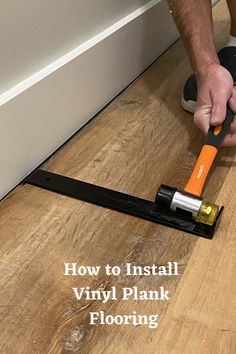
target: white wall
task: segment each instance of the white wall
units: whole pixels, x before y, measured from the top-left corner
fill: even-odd
[[[165,0],[33,0],[9,0],[4,2],[0,0],[0,39],[1,43],[0,72],[0,199],[4,196],[108,103],[176,40],[179,36]]]
[[[70,50],[76,47],[133,11],[149,1],[147,0],[0,0],[0,35],[1,51],[0,60],[0,94],[51,62],[57,59]]]
[[[83,43],[135,10],[148,3],[150,0],[0,0],[0,41],[1,45],[0,54],[0,95],[28,77],[65,54],[67,52]],[[219,0],[211,0],[215,3]]]

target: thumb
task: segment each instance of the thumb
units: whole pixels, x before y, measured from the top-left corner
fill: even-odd
[[[212,99],[212,111],[211,116],[210,123],[214,126],[221,124],[224,120],[226,116],[226,108],[227,102],[229,98],[226,94],[225,92],[219,92],[217,96],[213,96]]]
[[[210,117],[211,113],[211,107],[198,104],[194,115],[194,121],[195,125],[199,128],[206,134],[209,128]]]

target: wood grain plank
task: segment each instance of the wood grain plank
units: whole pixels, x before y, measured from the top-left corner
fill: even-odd
[[[205,353],[236,353],[236,278],[235,274],[236,260],[235,256],[236,252],[236,239],[235,214],[236,204],[235,197],[232,188],[235,182],[235,175],[236,167],[234,166],[225,180],[223,188],[218,196],[217,201],[227,206],[219,230],[214,239],[210,243],[202,239],[198,241],[184,274],[179,284],[176,293],[165,317],[159,328],[159,337],[156,343],[156,349],[158,353],[192,353],[196,352]]]

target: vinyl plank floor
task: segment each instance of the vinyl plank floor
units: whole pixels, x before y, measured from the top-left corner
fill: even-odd
[[[20,185],[0,203],[0,351],[5,354],[110,353],[236,353],[236,321],[235,232],[236,224],[233,188],[235,181],[235,168],[234,149],[225,149],[216,161],[215,168],[204,192],[209,198],[227,206],[219,229],[213,240],[206,240],[110,210],[91,205],[27,185]],[[47,161],[43,169],[152,200],[160,183],[183,187],[191,171],[203,140],[201,133],[194,127],[191,116],[180,108],[181,91],[185,80],[191,71],[181,41],[178,41],[144,73],[75,136]],[[76,262],[82,265],[119,265],[122,270],[127,262],[142,266],[151,264],[162,265],[170,261],[178,262],[180,273],[178,277],[135,276],[131,277],[109,276],[102,272],[97,276],[64,277],[64,262]],[[137,287],[148,290],[164,285],[171,293],[171,301],[108,301],[76,300],[71,287],[87,287],[108,290],[115,286],[119,295],[123,287]],[[89,311],[102,311],[113,315],[130,313],[135,310],[142,314],[159,313],[159,328],[154,330],[144,326],[89,326]],[[220,2],[214,10],[217,44],[220,48],[225,41],[228,28],[227,11],[224,3]]]

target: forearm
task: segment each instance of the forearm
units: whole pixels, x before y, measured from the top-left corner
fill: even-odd
[[[168,0],[170,8],[185,45],[188,53],[193,70],[198,73],[204,73],[206,67],[211,64],[219,63],[215,48],[214,41],[212,17],[211,0]]]

